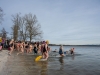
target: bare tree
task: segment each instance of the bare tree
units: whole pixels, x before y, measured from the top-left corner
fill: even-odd
[[[0,25],[2,23],[4,14],[2,8],[0,6]]]
[[[18,40],[18,26],[17,25],[13,25],[11,28],[12,30],[12,34],[11,34],[14,40]]]
[[[18,37],[19,33],[18,35],[19,31],[20,21],[21,20],[20,13],[18,14],[14,15],[16,16],[12,15],[13,19],[12,18],[13,24],[12,28],[11,26],[13,38],[14,40],[18,40]]]
[[[5,39],[7,38],[7,33],[8,33],[5,29],[4,27],[1,31],[2,38],[6,38]]]
[[[27,33],[28,29],[27,26],[25,22],[25,20],[22,16],[20,22],[21,20],[20,24],[21,23],[19,27],[20,27],[20,31],[19,36],[21,40],[26,41],[26,40],[28,37],[28,31]]]
[[[29,38],[31,42],[32,39],[37,39],[37,37],[40,38],[42,37],[42,31],[40,29],[41,27],[39,23],[38,25],[38,22],[36,18],[36,15],[33,16],[32,14],[26,14],[26,15],[21,17],[20,14],[16,14],[18,15],[13,16],[13,20],[12,20],[14,25],[11,27],[12,31],[13,38],[16,40],[19,38],[21,40],[26,41],[28,37]]]
[[[37,38],[37,36],[40,37],[41,37],[42,33],[43,32],[39,29],[41,28],[40,23],[39,25],[35,14],[34,17],[30,12],[30,14],[26,14],[24,17],[26,24],[28,32],[28,36],[31,42],[33,38],[34,40],[36,36]]]

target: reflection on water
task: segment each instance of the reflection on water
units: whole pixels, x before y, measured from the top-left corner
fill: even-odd
[[[62,66],[64,63],[63,57],[62,56],[61,58],[60,56],[59,61],[61,64]]]
[[[38,61],[40,62],[36,62],[36,66],[37,64],[41,69],[40,74],[43,75],[47,75],[47,69],[48,61]]]
[[[73,59],[74,61],[75,55],[70,56],[72,57],[72,61]]]
[[[64,62],[63,57],[60,57],[59,60],[60,64],[61,62],[60,66],[60,70],[61,72],[64,68],[63,65],[64,67]]]

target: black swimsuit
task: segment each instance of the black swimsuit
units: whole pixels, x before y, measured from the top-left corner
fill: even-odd
[[[8,46],[13,47],[13,43],[12,43]]]
[[[59,53],[60,55],[64,53],[63,52],[62,49],[59,49]]]
[[[28,48],[28,45],[26,45],[25,48]]]
[[[37,54],[37,48],[35,46],[33,50],[35,51],[33,52]]]
[[[43,53],[46,52],[45,45],[44,45],[43,49]]]

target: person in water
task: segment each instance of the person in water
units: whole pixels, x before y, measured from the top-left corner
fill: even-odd
[[[71,48],[70,50],[70,54],[73,55],[74,55],[74,48]]]
[[[10,50],[8,53],[10,55],[11,55],[14,49],[14,39],[12,39],[9,44]]]
[[[24,54],[25,44],[24,42],[20,41],[20,52],[17,53],[17,55],[21,54],[19,53]]]
[[[67,54],[68,56],[68,51],[65,51],[64,54],[66,55]]]
[[[63,58],[64,55],[63,50],[63,46],[61,45],[59,49],[59,53],[61,57],[62,56]]]
[[[49,56],[48,51],[48,43],[44,41],[42,47],[43,45],[43,49],[42,58],[47,60]]]
[[[52,52],[57,52],[57,49],[56,49]]]
[[[37,43],[35,41],[33,48],[34,54],[37,54]]]

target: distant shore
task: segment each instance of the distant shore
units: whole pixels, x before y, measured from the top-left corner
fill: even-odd
[[[62,44],[64,46],[100,46],[100,45],[64,45]],[[49,46],[60,46],[61,44],[49,44]]]

